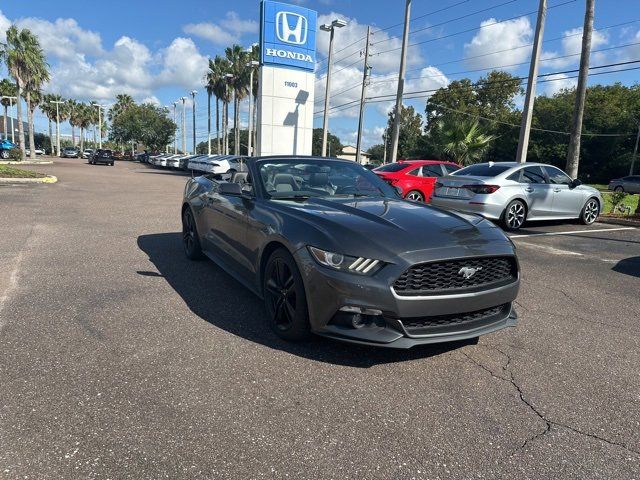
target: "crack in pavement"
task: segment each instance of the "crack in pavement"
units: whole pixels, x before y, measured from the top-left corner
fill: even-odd
[[[512,372],[510,368],[511,360],[511,356],[497,347],[492,345],[487,345],[486,348],[496,351],[503,355],[507,360],[506,364],[502,365],[502,370],[509,377],[499,375],[495,373],[489,368],[465,352],[461,352],[470,362],[488,373],[492,377],[511,384],[516,390],[521,401],[541,420],[546,423],[543,431],[529,437],[511,454],[512,456],[524,449],[532,442],[550,432],[553,427],[559,427],[567,429],[575,433],[595,439],[610,445],[622,448],[633,454],[640,455],[640,451],[637,451],[625,444],[613,441],[588,432],[583,431],[569,425],[549,419],[536,408],[525,396],[521,388],[515,380]]]

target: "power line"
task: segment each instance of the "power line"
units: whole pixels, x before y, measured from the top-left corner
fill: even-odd
[[[472,0],[463,0],[449,6],[445,7],[414,17],[410,21],[410,23],[423,18],[427,16],[435,14],[453,8],[462,4],[467,3]],[[399,22],[399,23],[383,28],[381,28],[370,33],[373,35],[376,33],[392,29],[393,28],[404,25],[404,22]]]
[[[520,0],[506,0],[508,1],[495,5],[460,16],[443,22],[418,29],[412,30],[409,33],[411,34],[445,25],[449,23],[452,23],[462,19],[482,13],[516,2]],[[393,39],[391,38],[383,40],[376,42],[372,44],[375,45],[382,43],[385,43]]]
[[[439,37],[409,44],[409,47],[412,47],[440,40],[465,33],[466,33],[487,28],[500,24],[537,13],[537,10],[528,13],[522,14],[503,20],[468,29],[463,30]],[[371,54],[376,56],[400,50],[402,48],[398,47]],[[570,3],[573,3],[578,0],[567,0],[565,2],[548,7],[548,10],[566,5]]]
[[[571,70],[558,71],[538,75],[538,78],[544,78],[538,83],[545,83],[555,81],[563,81],[576,77],[548,78],[554,76],[578,72],[577,68]],[[404,95],[406,100],[417,99],[431,96],[429,95],[422,95],[434,93],[444,87],[408,92]],[[527,77],[513,77],[515,78],[488,82],[476,82],[470,85],[473,87],[492,85],[497,84],[508,83],[516,81],[522,83],[529,78]],[[624,62],[612,63],[598,66],[590,67],[590,71],[599,69],[640,63],[640,59]],[[376,103],[392,101],[394,94],[371,96],[366,99],[367,103]],[[352,108],[355,104],[359,103],[359,100],[354,100],[330,108],[329,111],[333,111],[341,108],[344,110],[348,109],[343,107],[347,107]],[[592,76],[640,69],[640,67],[634,67],[625,69],[616,69],[605,72],[595,72],[590,74]],[[324,109],[318,112],[314,112],[314,116],[324,112]]]

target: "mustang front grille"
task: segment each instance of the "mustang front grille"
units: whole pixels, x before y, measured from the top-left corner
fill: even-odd
[[[398,296],[414,296],[450,294],[478,291],[506,285],[515,281],[518,275],[515,257],[504,256],[502,257],[486,257],[450,260],[417,264],[412,266],[401,275],[393,284],[393,288]]]

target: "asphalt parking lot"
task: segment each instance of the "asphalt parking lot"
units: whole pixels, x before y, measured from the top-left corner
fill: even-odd
[[[80,159],[69,159],[36,168],[59,177],[57,185],[0,186],[0,478],[398,478],[565,478],[640,479],[640,230],[610,225],[547,224],[531,226],[512,236],[518,248],[524,282],[518,302],[519,326],[483,337],[477,346],[448,345],[393,351],[343,345],[320,339],[300,346],[282,342],[265,327],[262,303],[210,262],[191,263],[183,257],[180,242],[179,208],[185,176],[123,161],[112,167],[87,165]]]

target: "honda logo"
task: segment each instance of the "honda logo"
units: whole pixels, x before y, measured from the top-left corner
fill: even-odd
[[[286,43],[297,45],[302,45],[306,44],[307,40],[308,25],[307,18],[302,15],[296,13],[284,11],[279,11],[276,16],[276,33],[279,40]]]

